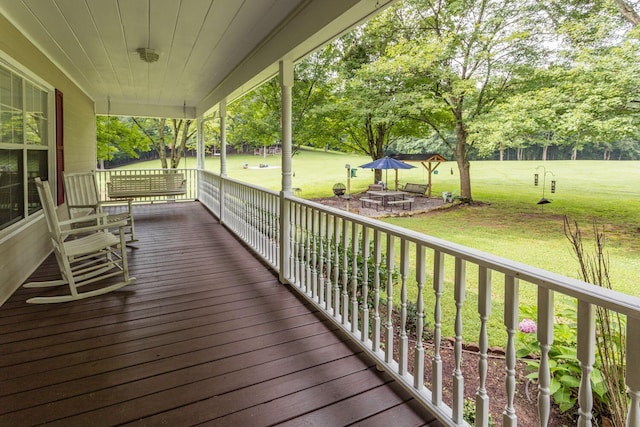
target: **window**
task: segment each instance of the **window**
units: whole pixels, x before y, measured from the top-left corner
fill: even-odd
[[[10,65],[0,60],[0,231],[40,210],[40,204],[34,182],[35,177],[47,179],[49,170],[50,120],[50,91],[44,88]]]

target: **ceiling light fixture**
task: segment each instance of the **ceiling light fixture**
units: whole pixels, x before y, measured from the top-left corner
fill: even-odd
[[[152,63],[158,61],[159,57],[159,55],[154,49],[146,48],[138,48],[137,51],[139,55],[141,60],[148,63]]]

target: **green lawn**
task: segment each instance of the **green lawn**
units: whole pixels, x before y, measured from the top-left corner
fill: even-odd
[[[637,285],[640,269],[640,161],[476,161],[471,166],[473,200],[484,204],[442,210],[423,216],[388,218],[385,221],[514,260],[572,277],[577,277],[577,265],[563,232],[563,216],[567,215],[572,221],[578,221],[585,235],[589,236],[593,219],[605,227],[614,289],[640,297],[640,289]],[[347,182],[346,164],[356,167],[369,161],[366,156],[315,151],[304,151],[293,157],[293,186],[302,189],[302,198],[332,197],[332,184]],[[280,156],[274,156],[265,158],[251,155],[229,155],[227,159],[227,172],[230,177],[276,190],[281,187]],[[439,166],[437,175],[433,175],[433,194],[437,195],[444,191],[457,191],[459,187],[456,162],[446,162]],[[418,168],[399,171],[399,182],[427,182],[427,171],[418,163],[414,163]],[[358,168],[357,177],[350,180],[352,192],[363,191],[373,180],[372,170]],[[553,202],[544,206],[544,210],[536,203],[542,196],[542,187],[533,185],[535,172],[539,172],[542,185],[543,164],[547,170],[545,196]],[[220,172],[219,158],[206,158],[206,169]],[[159,167],[159,160],[128,166],[132,168]],[[262,169],[243,169],[244,162],[251,166],[265,163],[276,168]],[[550,193],[550,179],[558,181],[556,194]],[[189,158],[186,167],[195,167],[195,159]],[[394,179],[394,171],[389,171],[388,178],[390,184]]]
[[[640,161],[488,161],[472,162],[471,169],[473,198],[479,204],[456,206],[410,217],[391,217],[383,221],[571,277],[578,277],[578,266],[563,231],[563,215],[578,222],[589,245],[593,220],[605,227],[610,265],[610,276],[615,290],[640,297],[640,238]],[[304,198],[331,197],[333,184],[347,181],[346,163],[356,167],[369,161],[365,156],[305,151],[293,157],[293,187],[300,187]],[[263,158],[250,155],[228,155],[227,172],[230,177],[275,190],[281,186],[280,157]],[[463,305],[464,341],[476,341],[478,334],[476,266],[469,266],[467,273],[467,299],[475,302]],[[506,338],[502,321],[503,299],[503,278],[495,273],[492,295],[494,313],[490,319],[490,341],[492,345],[504,345]],[[437,195],[444,191],[457,191],[459,187],[456,162],[442,163],[433,177],[433,195]],[[399,182],[427,183],[427,172],[418,162],[415,169],[399,171]],[[363,191],[373,180],[373,171],[358,169],[356,178],[350,180],[353,193]],[[545,196],[553,202],[542,207],[536,203],[542,198],[542,187],[533,185],[535,172],[539,172],[542,185],[543,163],[547,172]],[[520,290],[520,304],[536,304],[536,290],[533,285],[523,284]],[[443,334],[453,336],[453,309],[443,312]],[[453,301],[452,280],[452,265],[447,265],[444,301]],[[219,158],[207,158],[206,169],[220,172]],[[131,164],[130,168],[154,168],[159,166],[159,161]],[[411,285],[415,273],[411,270],[408,298],[415,301],[417,289]],[[244,162],[254,167],[263,162],[276,167],[267,169],[243,169]],[[558,181],[556,194],[550,193],[550,179]],[[427,308],[433,304],[433,293],[425,292]],[[568,300],[559,296],[557,304],[564,307]],[[187,167],[195,167],[195,159],[188,159]],[[389,171],[389,184],[394,180],[394,172]]]

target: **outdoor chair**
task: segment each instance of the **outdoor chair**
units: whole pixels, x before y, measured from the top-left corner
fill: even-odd
[[[94,214],[65,221],[59,221],[50,188],[47,182],[36,178],[35,182],[47,225],[55,256],[62,276],[61,280],[38,282],[29,282],[22,286],[29,288],[37,288],[67,285],[69,293],[61,295],[38,296],[28,299],[27,303],[57,303],[71,301],[104,294],[118,289],[135,282],[135,277],[129,277],[124,230],[127,221],[107,223],[105,213]],[[119,227],[119,238],[107,229]],[[86,291],[80,292],[79,287],[96,283]],[[85,224],[93,223],[93,225],[77,228],[71,226],[79,223]],[[69,239],[70,236],[79,236],[74,239]],[[114,279],[121,276],[122,280]]]
[[[95,173],[91,172],[69,173],[63,173],[66,198],[66,203],[69,216],[71,219],[93,213],[104,213],[103,207],[109,204],[122,206],[125,209],[121,212],[108,213],[107,218],[107,223],[113,223],[125,220],[127,224],[124,232],[129,235],[128,243],[137,241],[135,237],[134,219],[132,208],[132,199],[127,199],[124,206],[122,200],[115,200],[111,201],[101,200],[97,184]]]

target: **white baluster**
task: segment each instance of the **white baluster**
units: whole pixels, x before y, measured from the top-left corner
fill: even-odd
[[[640,369],[635,368],[631,368],[640,358],[640,320],[628,316],[626,328],[626,377],[625,377],[629,395],[630,395],[629,410],[627,415],[626,424],[627,427],[640,427]]]
[[[332,290],[333,284],[332,280],[333,268],[333,239],[335,239],[334,230],[335,217],[327,215],[326,224],[327,231],[326,248],[326,267],[325,271],[326,277],[325,308],[328,312],[332,313]]]
[[[380,305],[380,287],[381,275],[380,268],[382,256],[382,248],[381,239],[382,233],[377,230],[374,233],[374,261],[375,265],[374,284],[374,303],[373,330],[372,351],[377,352],[380,348],[381,330]]]
[[[351,240],[352,250],[352,265],[351,288],[351,316],[350,320],[351,326],[351,332],[354,333],[358,330],[358,317],[359,313],[358,302],[358,273],[360,269],[358,264],[359,248],[358,224],[352,222],[352,236]]]
[[[369,259],[370,255],[369,251],[370,241],[370,232],[367,227],[363,226],[362,235],[362,248],[363,270],[362,297],[363,302],[362,313],[362,318],[361,341],[365,342],[369,336]]]
[[[387,251],[386,255],[387,275],[387,287],[386,291],[387,297],[387,306],[386,337],[386,347],[385,362],[390,363],[393,361],[394,349],[393,305],[393,273],[395,266],[395,257],[394,236],[390,235],[387,235]]]
[[[399,375],[405,375],[408,371],[408,337],[406,328],[407,320],[407,279],[409,268],[409,241],[402,239],[400,246],[401,251],[400,260],[401,290],[401,320],[399,342],[399,354],[398,358],[399,368]]]
[[[298,267],[297,276],[300,284],[300,288],[307,293],[306,269],[307,263],[307,246],[306,241],[307,237],[306,228],[306,206],[300,205],[298,203],[300,215],[298,224],[299,226],[298,236],[299,242]]]
[[[424,328],[424,306],[423,289],[426,278],[425,247],[418,245],[416,248],[416,279],[418,291],[416,306],[416,344],[414,354],[414,388],[421,391],[424,387],[424,346],[423,342]]]
[[[300,211],[300,206],[296,203],[290,203],[294,211],[292,217],[294,221],[294,225],[292,228],[293,238],[292,236],[292,241],[294,245],[293,253],[294,259],[292,264],[293,268],[293,275],[294,283],[300,285],[300,260],[299,251],[301,250],[300,239],[300,231],[299,227],[301,214]]]
[[[541,427],[547,427],[549,420],[551,403],[550,388],[551,383],[549,357],[549,351],[554,339],[554,293],[546,288],[538,288],[538,308],[537,331],[537,338],[540,345],[540,361],[538,375],[538,397],[537,402],[538,406],[539,418]]]
[[[325,256],[327,248],[322,242],[328,241],[327,226],[328,214],[321,212],[319,214],[319,231],[318,244],[319,248],[318,275],[318,302],[320,306],[326,308],[325,291],[325,286],[326,266],[325,264],[326,260]]]
[[[595,361],[595,312],[594,308],[590,303],[582,301],[578,301],[578,321],[577,344],[577,357],[580,363],[580,367],[582,372],[578,396],[578,401],[579,405],[578,412],[579,416],[577,425],[580,427],[592,427],[592,420],[593,398],[591,383],[591,374],[593,370],[593,365]]]
[[[305,217],[306,221],[303,223],[305,240],[304,242],[305,246],[305,256],[304,260],[305,272],[305,291],[309,296],[312,292],[312,238],[313,240],[312,231],[313,210],[311,207],[305,206]]]
[[[311,226],[312,240],[312,248],[311,271],[311,286],[312,290],[311,293],[314,300],[318,301],[318,287],[319,279],[318,281],[319,243],[320,239],[319,232],[319,212],[312,208],[312,222]]]
[[[442,297],[444,286],[444,254],[438,251],[434,251],[434,262],[433,287],[435,296],[434,317],[434,354],[432,358],[432,403],[439,406],[442,401],[442,361],[440,349],[442,333]]]
[[[353,228],[354,224],[343,218],[342,263],[342,275],[341,286],[342,290],[341,294],[342,298],[341,305],[342,311],[341,316],[342,324],[345,325],[348,323],[349,315],[349,296],[348,292],[349,286],[349,276],[348,267],[350,262],[349,257],[349,225]]]
[[[333,316],[337,319],[341,318],[340,317],[340,256],[341,234],[340,225],[341,221],[336,217],[334,220],[334,241],[335,245],[334,250],[334,275],[332,295],[333,303]]]
[[[484,267],[480,266],[478,288],[479,292],[478,303],[478,311],[481,323],[479,337],[479,359],[478,363],[479,377],[479,386],[476,392],[476,426],[483,426],[485,427],[489,425],[489,407],[490,397],[487,393],[486,382],[488,371],[488,321],[492,310],[491,299],[491,271]]]
[[[454,289],[454,293],[456,309],[455,324],[455,343],[454,347],[455,359],[455,366],[453,374],[453,418],[455,422],[462,423],[464,412],[464,378],[462,374],[462,311],[465,298],[466,264],[464,260],[456,257],[455,262]]]
[[[516,329],[518,325],[519,311],[519,280],[512,276],[505,276],[505,294],[504,323],[507,333],[506,362],[506,374],[505,384],[507,396],[507,403],[503,415],[503,427],[517,427],[517,417],[514,405],[516,386],[516,360],[515,337]]]

